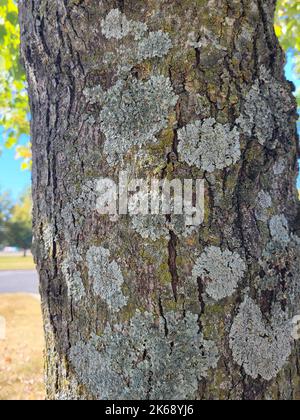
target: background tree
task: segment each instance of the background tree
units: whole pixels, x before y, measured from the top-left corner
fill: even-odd
[[[284,78],[284,56],[274,32],[275,1],[230,2],[189,0],[129,1],[29,1],[19,0],[22,52],[28,78],[32,119],[34,227],[46,335],[47,397],[54,399],[299,399],[299,343],[292,331],[293,316],[299,315],[299,240],[294,231],[298,208],[296,187],[298,147],[296,129],[296,106],[289,83]],[[200,229],[187,230],[183,219],[171,217],[123,217],[116,221],[96,213],[96,181],[104,176],[117,180],[119,170],[127,168],[133,177],[205,178],[206,182],[206,218]]]
[[[29,189],[21,198],[19,203],[18,203],[12,207],[10,216],[7,222],[7,237],[10,245],[20,248],[24,251],[24,256],[26,256],[27,250],[31,248],[32,244],[32,207],[31,192]]]
[[[7,231],[7,223],[13,206],[12,203],[9,193],[5,192],[1,194],[0,195],[0,247],[4,246],[8,244]]]

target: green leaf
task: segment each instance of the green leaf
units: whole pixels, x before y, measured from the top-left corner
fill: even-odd
[[[8,12],[7,15],[7,21],[9,21],[12,25],[16,26],[18,23],[18,16],[17,12],[13,11],[12,12]]]
[[[0,25],[0,43],[2,44],[4,41],[4,37],[5,37],[7,33],[6,29],[4,25]]]

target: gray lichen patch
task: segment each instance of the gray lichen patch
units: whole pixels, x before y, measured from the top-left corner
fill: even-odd
[[[80,302],[86,295],[81,275],[77,267],[79,263],[82,263],[82,258],[78,255],[76,250],[72,250],[64,260],[61,265],[62,272],[67,285],[68,295],[75,303]]]
[[[179,144],[178,148],[180,159],[185,162],[190,166],[195,166],[205,171],[212,172],[218,169],[222,169],[236,163],[241,157],[239,134],[236,128],[231,129],[229,124],[222,125],[216,122],[214,118],[209,118],[203,121],[198,120],[186,126],[178,131]]]
[[[217,367],[218,357],[218,351],[213,342],[205,340],[199,330],[197,322],[198,316],[187,311],[185,318],[173,312],[166,313],[164,318],[155,319],[152,314],[137,311],[133,319],[126,325],[116,325],[113,329],[108,325],[101,337],[93,336],[91,340],[86,343],[81,341],[71,348],[70,355],[70,360],[81,383],[83,383],[96,398],[110,400],[157,399],[161,400],[166,399],[176,400],[181,399],[192,399],[196,397],[199,381],[207,376],[209,369]],[[180,372],[177,370],[180,364]]]
[[[227,51],[227,48],[221,45],[220,46],[219,40],[216,35],[211,32],[211,31],[204,27],[202,27],[201,30],[201,36],[197,35],[193,32],[189,33],[188,36],[188,40],[187,45],[193,48],[198,49],[202,49],[207,47],[211,47],[216,49],[218,50]]]
[[[283,158],[281,158],[274,164],[273,171],[276,176],[277,174],[277,176],[282,174],[285,170],[286,166],[285,162]]]
[[[292,234],[291,235],[287,246],[282,246],[282,242],[271,241],[269,242],[263,252],[259,263],[262,268],[264,276],[257,277],[258,293],[265,290],[271,290],[277,301],[283,304],[287,309],[290,318],[298,314],[298,309],[300,306],[300,283],[299,279],[300,265],[300,241],[298,237]],[[288,300],[288,306],[286,303]]]
[[[240,127],[244,134],[250,137],[255,136],[260,144],[263,145],[267,142],[272,140],[274,129],[274,119],[267,100],[261,91],[259,81],[256,81],[247,95],[245,99],[243,114],[241,116],[236,122]]]
[[[261,66],[259,77],[252,86],[249,92],[246,94],[244,103],[242,106],[242,113],[240,117],[236,122],[244,134],[250,139],[256,138],[261,145],[271,149],[276,148],[281,137],[285,138],[285,133],[288,132],[290,123],[287,114],[294,112],[295,105],[290,92],[284,86],[281,81],[276,80],[264,66]]]
[[[187,223],[188,219],[186,214],[182,215],[172,215],[169,222],[167,224],[168,230],[173,232],[177,235],[176,236],[185,238],[189,237],[194,234],[199,230],[199,226],[195,224],[196,225],[187,225]]]
[[[149,80],[145,82],[130,78],[126,81],[120,80],[110,89],[105,93],[105,105],[100,115],[101,121],[101,128],[106,137],[104,151],[110,164],[117,161],[134,146],[141,147],[148,143],[158,141],[154,136],[167,126],[169,114],[176,104],[178,99],[174,92],[169,79],[163,76],[152,76]]]
[[[233,295],[239,283],[243,277],[246,269],[246,265],[241,256],[228,250],[222,251],[220,248],[212,246],[205,249],[205,250],[195,263],[192,274],[194,278],[200,278],[206,286],[206,291],[209,296],[218,301]]]
[[[90,214],[96,209],[97,199],[96,180],[89,180],[76,186],[73,184],[68,191],[68,199],[61,210],[63,225],[58,227],[63,228],[65,239],[67,242],[72,243],[72,240],[76,240],[77,234],[76,228],[82,225]]]
[[[220,44],[220,37],[212,32],[204,26],[202,26],[196,36],[194,32],[188,34],[187,47],[191,47],[197,50],[201,53],[201,67],[205,69],[210,69],[212,66],[221,65],[224,59],[227,54],[227,47]],[[223,40],[224,43],[224,37]]]
[[[274,307],[271,321],[265,321],[259,308],[253,300],[247,297],[240,307],[239,312],[234,321],[230,334],[230,346],[236,363],[244,368],[246,374],[257,380],[259,376],[268,381],[276,377],[277,375],[287,362],[291,352],[291,330],[290,323],[286,320],[285,315],[280,308]]]
[[[126,15],[122,13],[117,9],[112,9],[102,22],[102,34],[108,39],[112,39],[123,40],[117,49],[112,52],[106,53],[105,59],[111,66],[114,62],[119,75],[125,76],[131,70],[133,66],[149,59],[157,58],[161,58],[167,55],[169,51],[172,47],[172,43],[169,35],[161,30],[150,32],[147,25],[145,23],[127,19]],[[129,36],[130,44],[127,42]]]
[[[150,32],[148,36],[141,39],[138,44],[137,53],[137,58],[138,62],[151,58],[157,57],[161,58],[167,55],[172,46],[171,40],[168,34],[160,30],[155,32]]]
[[[277,215],[273,217],[272,217],[269,224],[270,231],[273,241],[283,245],[287,245],[290,241],[290,236],[288,222],[284,215]]]
[[[163,238],[170,239],[170,231],[174,232],[177,236],[186,238],[194,234],[198,230],[199,226],[186,226],[186,215],[171,215],[170,220],[164,215],[149,215],[145,216],[141,215],[137,215],[132,217],[131,223],[134,230],[144,239],[149,239],[155,241]]]
[[[162,215],[149,215],[145,216],[141,215],[133,216],[131,221],[133,229],[144,239],[149,239],[155,241],[163,237],[164,236],[167,240],[169,236],[169,232],[166,226],[166,217]]]
[[[93,87],[84,89],[83,93],[88,100],[90,104],[93,104],[102,103],[105,93],[103,89],[100,85]]]
[[[171,40],[168,34],[161,31],[157,31],[155,32],[151,32],[143,37],[138,41],[136,41],[134,46],[131,48],[126,45],[120,45],[115,53],[106,55],[106,60],[109,65],[116,65],[117,74],[122,78],[126,79],[133,67],[144,62],[144,61],[156,58],[160,59],[166,56],[169,52],[172,46]]]
[[[145,23],[132,21],[127,19],[126,15],[122,13],[119,9],[112,9],[101,23],[102,34],[108,39],[115,39],[119,40],[125,37],[131,33],[133,33],[137,39],[141,37],[143,33],[147,31],[148,27]]]
[[[87,262],[89,275],[93,282],[92,286],[95,295],[99,296],[102,300],[106,302],[109,308],[113,311],[118,311],[127,304],[127,297],[123,296],[122,287],[124,281],[122,273],[118,265],[115,261],[110,262],[110,251],[102,247],[91,247],[87,253]]]
[[[270,211],[271,206],[272,208],[272,199],[269,193],[267,193],[264,191],[260,191],[257,198],[256,205],[256,212],[255,210],[256,217],[259,221],[266,222],[269,220],[270,216],[269,217]]]
[[[147,60],[156,58],[160,59],[167,55],[172,46],[170,35],[161,30],[150,32],[146,23],[130,20],[118,9],[112,9],[101,23],[102,34],[109,40],[114,39],[120,41],[117,45],[108,43],[108,49],[104,55],[104,61],[109,68],[114,68],[119,78],[115,85],[105,92],[100,85],[85,89],[84,93],[90,104],[98,103],[103,107],[100,116],[100,126],[106,138],[104,151],[110,164],[118,163],[131,148],[136,147],[141,148],[147,143],[152,143],[157,141],[155,136],[168,125],[169,112],[177,105],[178,98],[174,92],[169,78],[162,76],[152,76],[146,81],[137,80],[130,73],[133,67]],[[88,120],[94,123],[97,119],[90,115]]]
[[[52,251],[54,239],[53,229],[52,226],[47,223],[43,223],[42,228],[42,235],[44,246],[45,254],[45,258],[48,258]]]

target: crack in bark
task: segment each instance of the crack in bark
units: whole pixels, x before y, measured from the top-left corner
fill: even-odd
[[[171,230],[169,231],[170,237],[170,239],[168,244],[169,260],[168,258],[169,271],[171,275],[172,281],[172,288],[175,301],[177,302],[177,290],[179,279],[177,267],[177,242],[178,240],[176,234]]]
[[[117,0],[117,5],[121,12],[124,13],[125,9],[125,0]]]
[[[165,337],[168,337],[169,333],[167,320],[164,314],[164,312],[162,302],[160,296],[159,299],[158,304],[160,315],[164,321]]]
[[[39,31],[39,35],[44,51],[48,57],[51,57],[51,53],[47,44],[44,33],[45,26],[44,17],[42,17],[40,23]]]
[[[168,261],[169,270],[171,277],[171,282],[173,294],[175,300],[177,303],[177,290],[179,279],[177,267],[177,246],[178,240],[177,236],[174,231],[170,230],[169,232],[170,238],[168,245],[168,252],[169,256]],[[179,158],[178,151],[178,129],[180,125],[181,115],[180,102],[178,101],[176,108],[176,112],[177,122],[178,126],[173,130],[173,134],[172,151],[168,154],[167,159],[167,164],[162,173],[164,178],[168,164],[173,164],[173,170],[175,170],[175,165]],[[172,85],[172,69],[170,65],[168,69],[169,73],[169,77]],[[167,222],[171,222],[171,215],[166,215]]]
[[[236,218],[238,228],[240,233],[240,237],[242,244],[242,246],[246,255],[248,262],[249,252],[248,248],[246,244],[246,240],[244,232],[244,225],[243,221],[244,217],[243,216],[242,205],[243,201],[241,195],[241,189],[244,183],[244,178],[247,165],[246,155],[250,147],[250,143],[248,143],[242,155],[242,164],[239,172],[237,184],[235,193],[237,204],[237,220]]]
[[[200,305],[200,310],[198,322],[199,324],[200,332],[204,331],[203,330],[203,325],[201,319],[202,315],[204,315],[205,311],[205,305],[206,307],[204,300],[202,296],[204,292],[204,284],[201,278],[199,277],[197,278],[198,292],[198,297]]]
[[[271,30],[267,13],[266,13],[262,0],[257,0],[258,7],[261,18],[263,24],[264,32],[266,38],[266,42],[270,53],[270,65],[273,71],[276,63],[276,56],[277,50],[272,39],[272,36],[270,32]],[[272,27],[273,31],[275,30]]]

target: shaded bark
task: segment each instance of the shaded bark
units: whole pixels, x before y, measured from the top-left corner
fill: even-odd
[[[299,241],[295,235],[299,222],[296,186],[297,160],[296,108],[290,85],[284,78],[284,57],[273,30],[274,1],[177,0],[173,1],[19,0],[23,58],[28,76],[32,121],[34,221],[35,256],[39,271],[46,340],[47,393],[49,399],[151,398],[216,399],[300,399],[299,342],[285,337],[291,321],[299,313]],[[183,222],[167,223],[168,234],[156,234],[156,240],[141,237],[141,228],[134,229],[130,217],[124,216],[117,222],[98,214],[95,208],[95,180],[106,176],[117,180],[118,171],[127,167],[138,178],[154,175],[179,179],[202,178],[206,180],[206,214],[204,224],[194,232],[186,232]],[[135,144],[125,148],[121,158],[118,154],[124,145],[118,143],[116,160],[110,159],[114,144],[110,132],[115,134],[119,124],[111,98],[125,92],[133,95],[143,85],[151,98],[149,80],[171,84],[172,93],[158,95],[158,102],[177,102],[152,121],[166,121],[146,142],[143,131],[157,110],[141,110],[145,126],[140,127],[144,156],[140,154]],[[230,150],[216,163],[215,154],[202,151],[201,163],[189,164],[195,155],[192,132],[186,130],[188,124],[197,138],[201,130],[208,139],[208,145],[220,140],[220,147],[238,140],[241,156]],[[126,16],[119,26],[110,27],[107,15],[116,8]],[[157,40],[150,47],[147,38],[157,31]],[[113,283],[119,285],[112,296],[108,285]],[[123,124],[134,125],[129,116]],[[93,96],[98,86],[98,102]],[[214,268],[206,261],[214,259]]]

